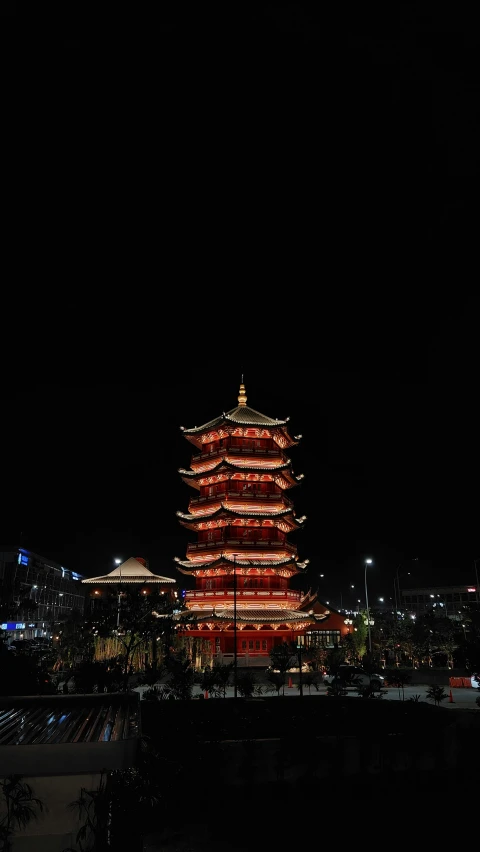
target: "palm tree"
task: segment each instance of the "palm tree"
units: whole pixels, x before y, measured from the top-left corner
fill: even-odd
[[[216,673],[209,667],[211,666],[206,666],[202,673],[197,677],[197,682],[201,688],[202,692],[206,692],[211,693],[214,689],[217,682],[216,677]]]
[[[426,695],[427,699],[434,701],[435,705],[438,706],[444,700],[448,697],[445,691],[444,687],[437,685],[431,685],[428,689]]]
[[[404,687],[410,682],[411,678],[410,674],[405,671],[398,669],[389,670],[386,674],[386,679],[389,684],[394,686],[399,689],[399,698],[400,696],[400,688],[402,691],[402,700],[405,700],[404,693]]]
[[[192,663],[185,650],[181,649],[178,653],[172,654],[166,659],[165,664],[168,674],[168,685],[173,695],[179,699],[191,699],[193,687],[195,680],[195,672]]]
[[[308,672],[303,675],[303,682],[305,686],[309,688],[309,694],[311,694],[311,688],[313,685],[316,691],[320,690],[319,689],[319,678],[320,676],[318,672]]]
[[[234,663],[223,664],[215,663],[212,670],[215,676],[215,683],[218,690],[225,699],[226,695],[226,689],[229,681],[230,675],[234,667]]]
[[[13,840],[16,829],[24,829],[33,820],[38,819],[38,811],[42,812],[47,809],[43,802],[34,796],[30,785],[23,781],[21,775],[11,775],[0,781],[1,798],[3,799],[2,806],[3,815],[0,819],[0,847],[3,852],[10,852],[13,847]]]
[[[270,652],[270,659],[272,664],[272,668],[277,670],[283,675],[283,693],[284,695],[285,676],[287,672],[295,666],[296,662],[296,657],[291,645],[283,641],[281,644],[273,647]]]
[[[250,669],[246,669],[239,672],[237,676],[237,689],[241,696],[245,698],[251,698],[256,690],[256,679],[254,673]]]
[[[285,676],[282,672],[269,671],[267,674],[267,681],[274,687],[277,692],[277,696],[281,695],[280,694],[280,690],[285,684]]]

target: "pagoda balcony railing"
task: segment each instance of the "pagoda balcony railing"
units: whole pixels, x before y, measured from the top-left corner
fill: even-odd
[[[297,548],[292,544],[276,540],[263,539],[258,541],[241,539],[228,539],[224,541],[216,541],[191,543],[187,547],[188,554],[204,551],[212,551],[212,555],[217,553],[219,559],[224,551],[228,554],[230,548],[239,548],[246,551],[257,551],[262,552],[266,550],[284,550],[289,553],[296,556],[297,552]]]
[[[191,462],[197,462],[205,459],[212,458],[212,456],[239,455],[249,455],[275,457],[285,459],[285,456],[280,449],[269,449],[252,446],[250,447],[237,447],[231,446],[218,448],[192,456]]]
[[[258,598],[265,599],[266,603],[270,599],[291,601],[297,603],[302,599],[302,593],[292,590],[245,589],[240,588],[236,590],[237,600],[248,598]],[[186,592],[185,600],[193,600],[215,598],[234,598],[234,589],[225,589],[221,590],[218,589],[214,590],[190,590]]]
[[[293,503],[287,496],[277,493],[266,493],[259,491],[255,492],[247,490],[243,491],[235,490],[227,490],[229,491],[219,492],[213,495],[194,497],[190,499],[190,506],[205,504],[209,502],[216,503],[229,498],[233,498],[258,502],[277,502],[288,507],[293,507]]]

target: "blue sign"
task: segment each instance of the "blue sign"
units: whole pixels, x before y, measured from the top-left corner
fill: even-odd
[[[15,623],[9,622],[11,623],[1,623],[0,628],[3,630],[8,630],[25,629],[25,623]]]

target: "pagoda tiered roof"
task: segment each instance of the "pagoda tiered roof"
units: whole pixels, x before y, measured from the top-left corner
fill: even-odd
[[[297,476],[293,473],[291,461],[283,462],[283,461],[278,464],[273,463],[269,465],[259,465],[253,464],[247,460],[229,461],[222,459],[209,467],[205,466],[200,470],[188,470],[181,467],[178,471],[185,482],[195,487],[200,488],[199,479],[205,479],[209,477],[216,476],[221,472],[232,473],[268,475],[275,481],[282,479],[284,489],[297,485],[304,477],[303,473]],[[283,476],[279,477],[280,472]]]
[[[282,447],[292,447],[300,442],[301,436],[290,437],[287,428],[289,418],[282,420],[265,415],[247,405],[247,399],[242,377],[238,400],[238,406],[203,424],[192,428],[180,427],[185,437],[200,448],[203,442],[202,437],[206,433],[212,433],[212,440],[214,436],[221,438],[233,433],[239,428],[253,428],[264,429],[274,436]]]
[[[177,557],[173,558],[180,573],[189,575],[198,571],[206,572],[224,568],[226,572],[233,572],[234,565],[238,573],[242,568],[255,569],[260,573],[271,570],[275,573],[274,568],[280,568],[284,570],[291,568],[291,574],[302,573],[307,567],[309,561],[301,562],[292,557],[288,557],[275,560],[270,558],[268,561],[251,559],[245,560],[238,558],[234,559],[226,554],[207,562],[208,561],[194,562],[191,560],[181,560]],[[230,568],[225,568],[226,563],[230,565]]]
[[[214,510],[209,514],[204,511],[194,514],[186,514],[178,511],[177,515],[183,525],[191,529],[196,529],[199,524],[204,524],[208,521],[215,520],[222,518],[237,518],[269,520],[274,521],[278,519],[288,520],[289,529],[302,528],[307,516],[303,516],[297,519],[291,506],[276,510],[269,508],[265,511],[249,511],[233,509],[223,503],[220,507]]]
[[[318,618],[303,611],[278,607],[272,608],[236,607],[236,617],[233,607],[223,607],[219,605],[209,613],[192,608],[183,611],[176,616],[177,619],[187,616],[194,616],[196,622],[218,623],[231,624],[236,619],[237,625],[258,624],[276,624],[276,625],[293,623],[312,624],[317,622]]]

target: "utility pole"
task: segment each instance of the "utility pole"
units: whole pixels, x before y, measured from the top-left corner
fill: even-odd
[[[298,644],[297,647],[297,651],[299,667],[299,691],[300,697],[303,697],[303,691],[302,668],[302,645]],[[299,641],[299,637],[297,637],[297,644]]]
[[[120,580],[118,597],[117,610],[117,633],[119,629],[120,619],[121,595],[121,563],[119,568],[120,574]]]
[[[372,652],[371,628],[369,608],[368,599],[367,576],[367,569],[368,565],[372,563],[372,559],[365,559],[365,596],[367,615],[368,629],[369,653],[371,658]]]
[[[237,587],[236,564],[236,558],[237,554],[233,554],[234,566],[234,583],[233,587],[234,591],[234,618],[233,622],[234,644],[234,698],[237,699]]]

